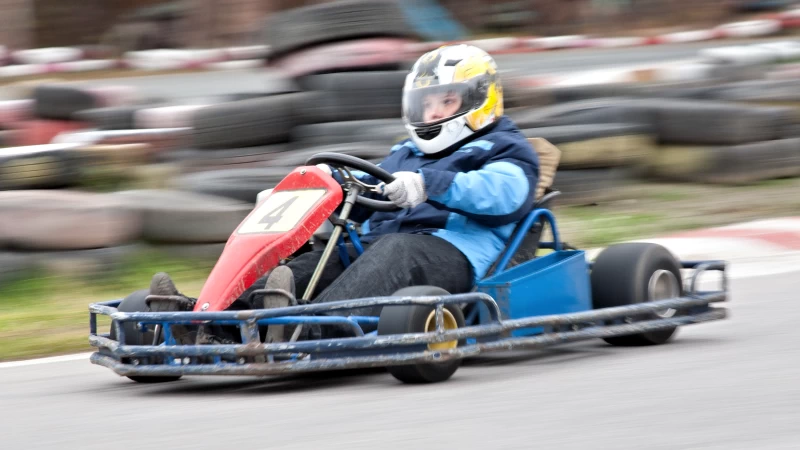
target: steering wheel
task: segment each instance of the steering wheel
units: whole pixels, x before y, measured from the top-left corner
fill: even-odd
[[[387,184],[392,182],[396,179],[392,174],[376,165],[353,156],[339,153],[324,152],[313,155],[306,161],[306,165],[326,164],[338,172],[343,179],[343,185],[350,183],[360,186],[364,192],[382,194],[377,185],[370,185],[363,182],[352,175],[350,169],[358,170],[370,175]],[[381,212],[391,212],[400,210],[401,208],[390,201],[386,200],[376,200],[360,195],[356,198],[356,203],[367,208]]]

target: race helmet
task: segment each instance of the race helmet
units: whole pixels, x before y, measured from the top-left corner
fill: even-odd
[[[402,104],[403,120],[410,137],[420,151],[426,154],[435,154],[467,139],[496,121],[503,115],[503,93],[495,61],[488,53],[474,46],[461,45],[444,46],[423,55],[416,61],[404,84]]]

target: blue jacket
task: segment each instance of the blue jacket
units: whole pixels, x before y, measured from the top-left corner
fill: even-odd
[[[481,280],[507,244],[517,222],[531,212],[539,175],[538,157],[533,148],[511,120],[503,116],[489,131],[454,149],[435,155],[426,155],[419,151],[409,138],[392,147],[390,155],[378,165],[389,172],[408,171],[422,173],[429,200],[415,208],[389,213],[368,211],[362,208],[354,209],[350,219],[364,223],[362,227],[363,241],[368,242],[378,236],[393,233],[431,234],[445,239],[461,251],[471,263],[476,282]],[[380,183],[363,173],[358,176],[371,184]]]

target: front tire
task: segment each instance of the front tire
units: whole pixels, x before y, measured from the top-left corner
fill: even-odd
[[[149,289],[144,289],[135,292],[126,297],[120,304],[117,309],[121,312],[146,312],[163,310],[163,311],[175,309],[167,305],[159,305],[166,302],[153,303],[153,310],[144,302],[149,293]],[[125,333],[125,345],[152,345],[154,336],[153,331],[149,330],[144,333],[138,330],[134,322],[125,322],[123,326]],[[131,380],[141,383],[160,383],[176,381],[182,376],[128,376]],[[116,340],[116,328],[113,322],[111,326],[110,337],[112,340]]]
[[[683,294],[680,265],[673,255],[663,246],[650,243],[625,243],[611,246],[601,252],[595,260],[591,273],[592,302],[595,309],[630,305],[678,297]],[[673,327],[666,329],[636,334],[606,338],[603,339],[610,344],[620,346],[662,345],[672,338],[678,328]],[[680,312],[673,310],[667,310],[636,317],[637,319],[650,320],[677,316]]]
[[[405,305],[401,306],[387,306],[382,309],[378,325],[378,335],[417,333],[435,331],[435,308],[430,306],[414,305]],[[456,359],[448,362],[418,364],[402,366],[389,366],[388,370],[392,376],[402,382],[411,384],[440,382],[449,379],[456,371],[460,365],[460,360]],[[394,293],[394,296],[435,296],[450,295],[446,290],[432,286],[415,286],[402,289]],[[456,305],[445,305],[445,329],[453,329],[465,327],[465,321],[461,309]],[[450,349],[458,346],[459,342],[454,341],[427,345],[428,349],[432,351]]]

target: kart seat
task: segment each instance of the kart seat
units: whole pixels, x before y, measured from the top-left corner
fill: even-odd
[[[545,196],[550,192],[554,192],[550,189],[555,178],[561,155],[561,151],[553,144],[543,138],[531,138],[527,140],[533,147],[538,156],[540,169],[539,179],[536,190],[536,203],[533,209],[541,208],[540,204],[544,204],[543,200],[549,201],[552,197],[546,199]]]

